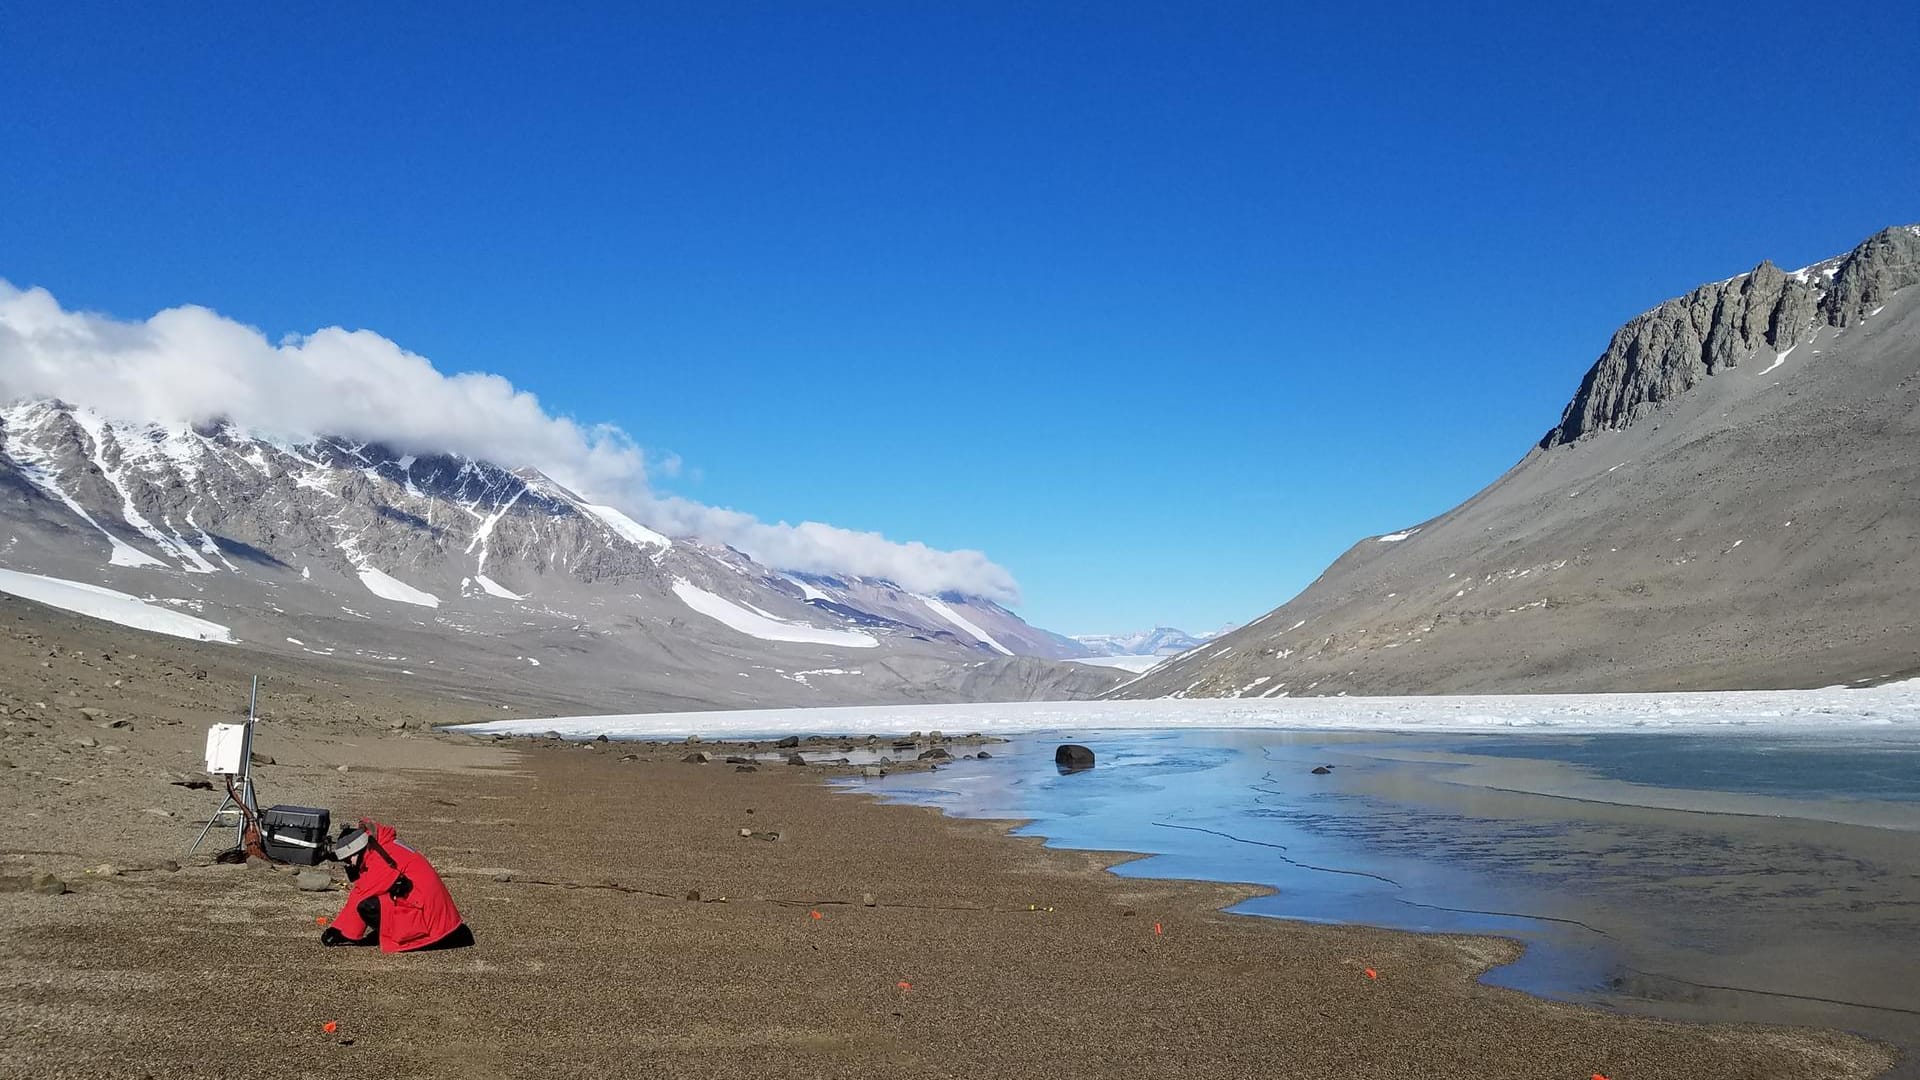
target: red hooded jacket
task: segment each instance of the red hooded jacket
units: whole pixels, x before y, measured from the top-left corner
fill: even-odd
[[[361,825],[373,834],[373,841],[361,856],[362,867],[346,901],[330,925],[351,940],[359,940],[368,930],[356,907],[371,896],[379,898],[379,944],[382,951],[395,952],[415,950],[433,944],[461,927],[463,922],[445,886],[424,856],[398,843],[394,829],[386,824],[366,822]],[[389,891],[403,874],[412,884],[403,897],[395,898]]]

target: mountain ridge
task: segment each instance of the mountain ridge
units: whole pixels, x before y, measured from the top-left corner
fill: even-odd
[[[1876,233],[1845,254],[1789,275],[1769,264],[1658,305],[1622,326],[1583,379],[1557,425],[1495,481],[1441,516],[1354,544],[1298,595],[1240,630],[1174,658],[1111,696],[1232,696],[1770,688],[1872,681],[1920,669],[1920,512],[1911,495],[1920,485],[1920,288],[1920,227],[1900,226]]]
[[[1071,650],[991,600],[954,594],[942,601],[875,578],[808,578],[762,566],[733,548],[663,535],[609,505],[593,502],[539,472],[457,455],[403,454],[377,443],[322,436],[303,443],[259,437],[234,424],[123,424],[64,402],[17,401],[0,410],[0,501],[13,532],[0,547],[0,566],[133,593],[225,623],[252,647],[390,659],[387,663],[473,663],[484,670],[506,653],[540,679],[597,655],[647,670],[633,683],[611,680],[610,695],[643,687],[666,706],[944,699],[952,693],[1077,696],[1111,684],[1111,675],[1047,662]],[[765,693],[741,693],[729,679],[754,680],[763,671]]]

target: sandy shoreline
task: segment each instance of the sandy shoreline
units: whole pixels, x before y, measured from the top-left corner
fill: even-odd
[[[684,764],[684,747],[506,745],[387,726],[389,716],[441,723],[484,718],[484,704],[393,691],[377,697],[329,668],[275,671],[260,780],[266,802],[308,802],[388,820],[439,864],[481,943],[469,951],[402,957],[317,947],[313,920],[337,908],[341,894],[296,892],[289,872],[216,867],[182,853],[215,796],[170,785],[168,772],[192,773],[203,723],[256,658],[238,652],[15,621],[0,660],[7,735],[0,748],[0,875],[52,871],[72,883],[67,895],[0,892],[0,1076],[905,1076],[1772,1077],[1869,1077],[1891,1065],[1887,1050],[1846,1036],[1807,1031],[1692,1027],[1566,1006],[1477,985],[1472,977],[1511,949],[1501,941],[1247,919],[1217,910],[1249,894],[1241,887],[1114,877],[1114,855],[1049,850],[993,824],[832,793],[816,768]]]

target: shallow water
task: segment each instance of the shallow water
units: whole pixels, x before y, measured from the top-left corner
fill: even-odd
[[[961,816],[1031,819],[1022,832],[1044,836],[1052,846],[1149,853],[1115,870],[1121,875],[1254,882],[1278,890],[1233,909],[1252,915],[1371,924],[1413,930],[1501,934],[1529,945],[1521,961],[1489,973],[1486,981],[1546,996],[1688,1019],[1810,1024],[1858,1031],[1916,1048],[1920,1035],[1920,739],[1904,733],[1792,737],[1612,734],[1519,736],[1247,731],[1074,732],[1101,757],[1094,770],[1062,776],[1051,763],[1059,735],[1018,737],[986,761],[959,761],[938,771],[849,783]]]

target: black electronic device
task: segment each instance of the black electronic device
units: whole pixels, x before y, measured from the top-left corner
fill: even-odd
[[[328,856],[330,813],[327,809],[289,805],[275,805],[260,813],[259,822],[262,846],[269,858],[281,862],[304,865],[316,865]]]

